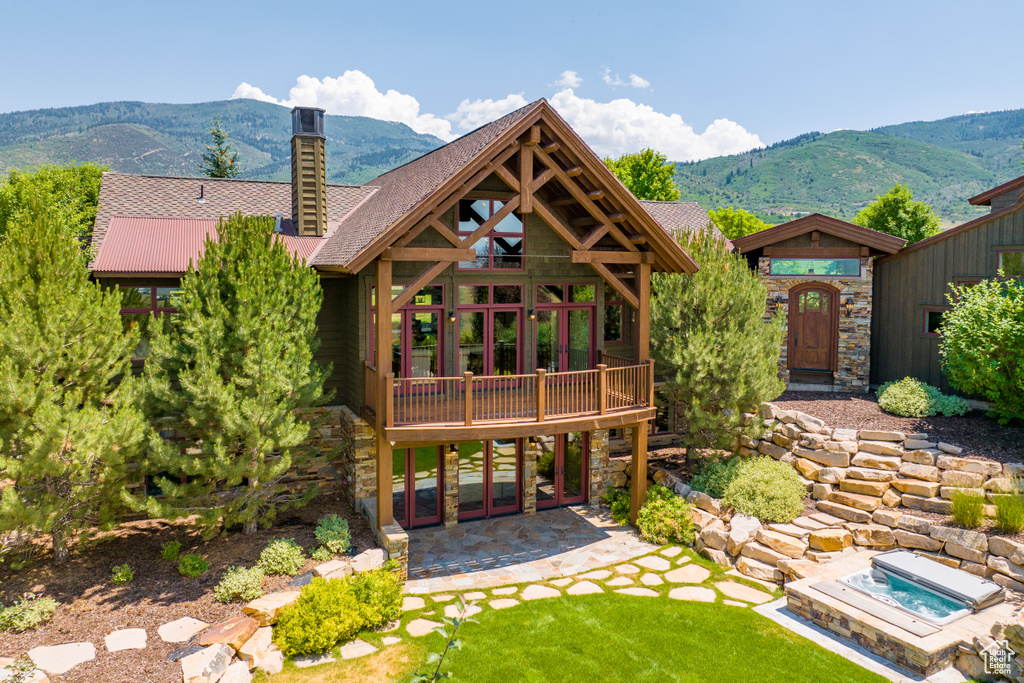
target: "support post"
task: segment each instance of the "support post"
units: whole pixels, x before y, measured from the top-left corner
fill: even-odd
[[[630,523],[636,525],[639,511],[646,501],[647,487],[647,473],[648,425],[646,421],[632,425],[632,463]]]
[[[536,371],[536,392],[537,422],[544,422],[546,411],[546,369],[537,368]]]
[[[473,422],[472,411],[472,386],[473,372],[466,371],[463,376],[464,382],[464,422],[466,426],[471,426]]]
[[[643,363],[650,358],[650,293],[651,263],[640,263],[637,272],[636,290],[638,299],[637,332],[637,361]]]
[[[602,363],[597,364],[598,378],[598,397],[599,415],[605,415],[607,411],[607,377],[606,375],[607,365]]]
[[[655,380],[654,382],[655,362],[653,359],[647,359],[648,371],[648,384],[647,388],[648,394],[648,407],[651,408],[655,407]]]
[[[376,478],[377,482],[376,515],[378,528],[393,524],[393,450],[385,435],[385,430],[388,423],[388,413],[393,410],[393,398],[390,381],[386,378],[392,366],[391,319],[392,261],[378,259],[375,285],[376,289],[375,353],[376,377],[378,384],[376,414]]]

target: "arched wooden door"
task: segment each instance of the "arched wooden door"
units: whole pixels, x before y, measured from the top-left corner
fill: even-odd
[[[837,351],[838,323],[838,292],[833,288],[820,283],[810,283],[792,288],[789,293],[788,340],[788,364],[791,371],[835,371]]]

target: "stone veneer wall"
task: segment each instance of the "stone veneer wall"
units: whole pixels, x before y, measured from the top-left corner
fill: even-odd
[[[865,392],[869,390],[871,320],[872,306],[873,263],[871,259],[861,259],[861,277],[853,278],[839,277],[819,278],[815,276],[770,276],[770,257],[760,257],[759,262],[759,273],[768,290],[768,299],[766,309],[766,320],[776,313],[782,317],[784,333],[779,360],[779,375],[787,384],[790,379],[788,364],[788,318],[789,290],[795,286],[814,282],[830,286],[838,290],[839,319],[837,361],[837,369],[834,375],[834,388],[842,391]],[[845,304],[850,300],[853,304],[853,316],[847,316]]]

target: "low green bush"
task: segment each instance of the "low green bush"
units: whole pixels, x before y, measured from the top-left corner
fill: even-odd
[[[190,553],[180,557],[178,565],[178,570],[180,574],[192,578],[196,578],[203,574],[208,568],[208,563],[200,554]]]
[[[286,575],[293,576],[299,573],[306,560],[304,551],[292,537],[288,539],[278,539],[270,542],[262,552],[257,564],[267,575]]]
[[[721,459],[708,461],[690,483],[691,488],[705,493],[715,498],[722,498],[728,485],[735,477],[743,460],[737,456],[726,459]]]
[[[661,545],[672,543],[692,545],[695,539],[695,532],[688,505],[684,499],[674,494],[671,490],[659,485],[654,485],[648,490],[646,502],[639,512],[637,520],[637,528],[643,540]]]
[[[112,582],[118,585],[123,585],[129,583],[133,580],[134,576],[132,568],[127,564],[114,566],[112,569]]]
[[[353,590],[361,608],[366,628],[376,629],[400,617],[403,602],[401,578],[393,572],[384,570],[376,570],[355,575],[351,580]]]
[[[41,597],[30,593],[6,608],[0,607],[0,631],[9,631],[17,633],[36,628],[50,620],[60,603],[50,597]]]
[[[177,560],[182,544],[178,541],[170,541],[163,545],[161,553],[162,558],[166,560],[173,561]]]
[[[742,461],[737,474],[727,487],[721,500],[739,512],[755,517],[763,522],[788,523],[803,512],[803,500],[806,494],[806,488],[796,471],[788,464],[764,456]]]
[[[940,390],[917,379],[907,377],[901,380],[883,384],[878,391],[878,405],[885,412],[906,417],[929,417],[940,413],[946,416],[962,416],[970,409],[967,402],[960,397],[942,394]]]
[[[254,600],[262,595],[262,581],[264,577],[264,571],[259,567],[246,568],[232,566],[227,569],[213,591],[215,599],[222,603],[238,602]]]
[[[319,546],[312,551],[311,550],[310,557],[317,562],[326,562],[331,560],[335,557],[335,553],[331,552],[326,546]]]
[[[349,581],[314,577],[311,582],[302,588],[298,600],[281,611],[274,632],[274,641],[286,655],[291,656],[328,652],[338,641],[351,639],[363,628],[365,616]]]
[[[611,515],[614,521],[620,525],[628,525],[630,520],[630,496],[629,492],[617,489],[609,486],[602,495],[603,500],[609,505]]]
[[[985,500],[984,496],[972,493],[967,493],[963,491],[954,491],[951,497],[952,509],[951,513],[955,524],[965,528],[976,528],[980,526],[983,518]]]
[[[336,514],[329,514],[319,519],[315,532],[316,539],[319,543],[333,554],[339,555],[348,551],[350,544],[350,531],[348,521]]]

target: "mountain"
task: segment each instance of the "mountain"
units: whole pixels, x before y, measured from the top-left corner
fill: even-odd
[[[104,164],[118,172],[188,176],[198,175],[198,163],[209,139],[208,130],[214,118],[219,116],[239,157],[244,178],[283,180],[290,178],[290,148],[291,128],[289,108],[253,100],[241,99],[194,104],[153,104],[137,102],[115,102],[68,108],[37,110],[0,114],[0,172],[9,168],[88,161]],[[434,136],[418,134],[404,124],[361,117],[327,115],[325,125],[328,178],[337,183],[360,183],[442,145]]]
[[[937,121],[907,123],[864,131],[842,130],[827,134],[815,132],[746,153],[676,165],[675,179],[684,200],[696,201],[706,208],[733,206],[760,214],[772,223],[787,220],[793,213],[820,212],[849,220],[859,209],[898,182],[910,187],[916,197],[932,204],[945,224],[961,223],[986,212],[967,203],[969,197],[1024,173],[1021,141],[1024,136],[1024,109],[953,117]]]

